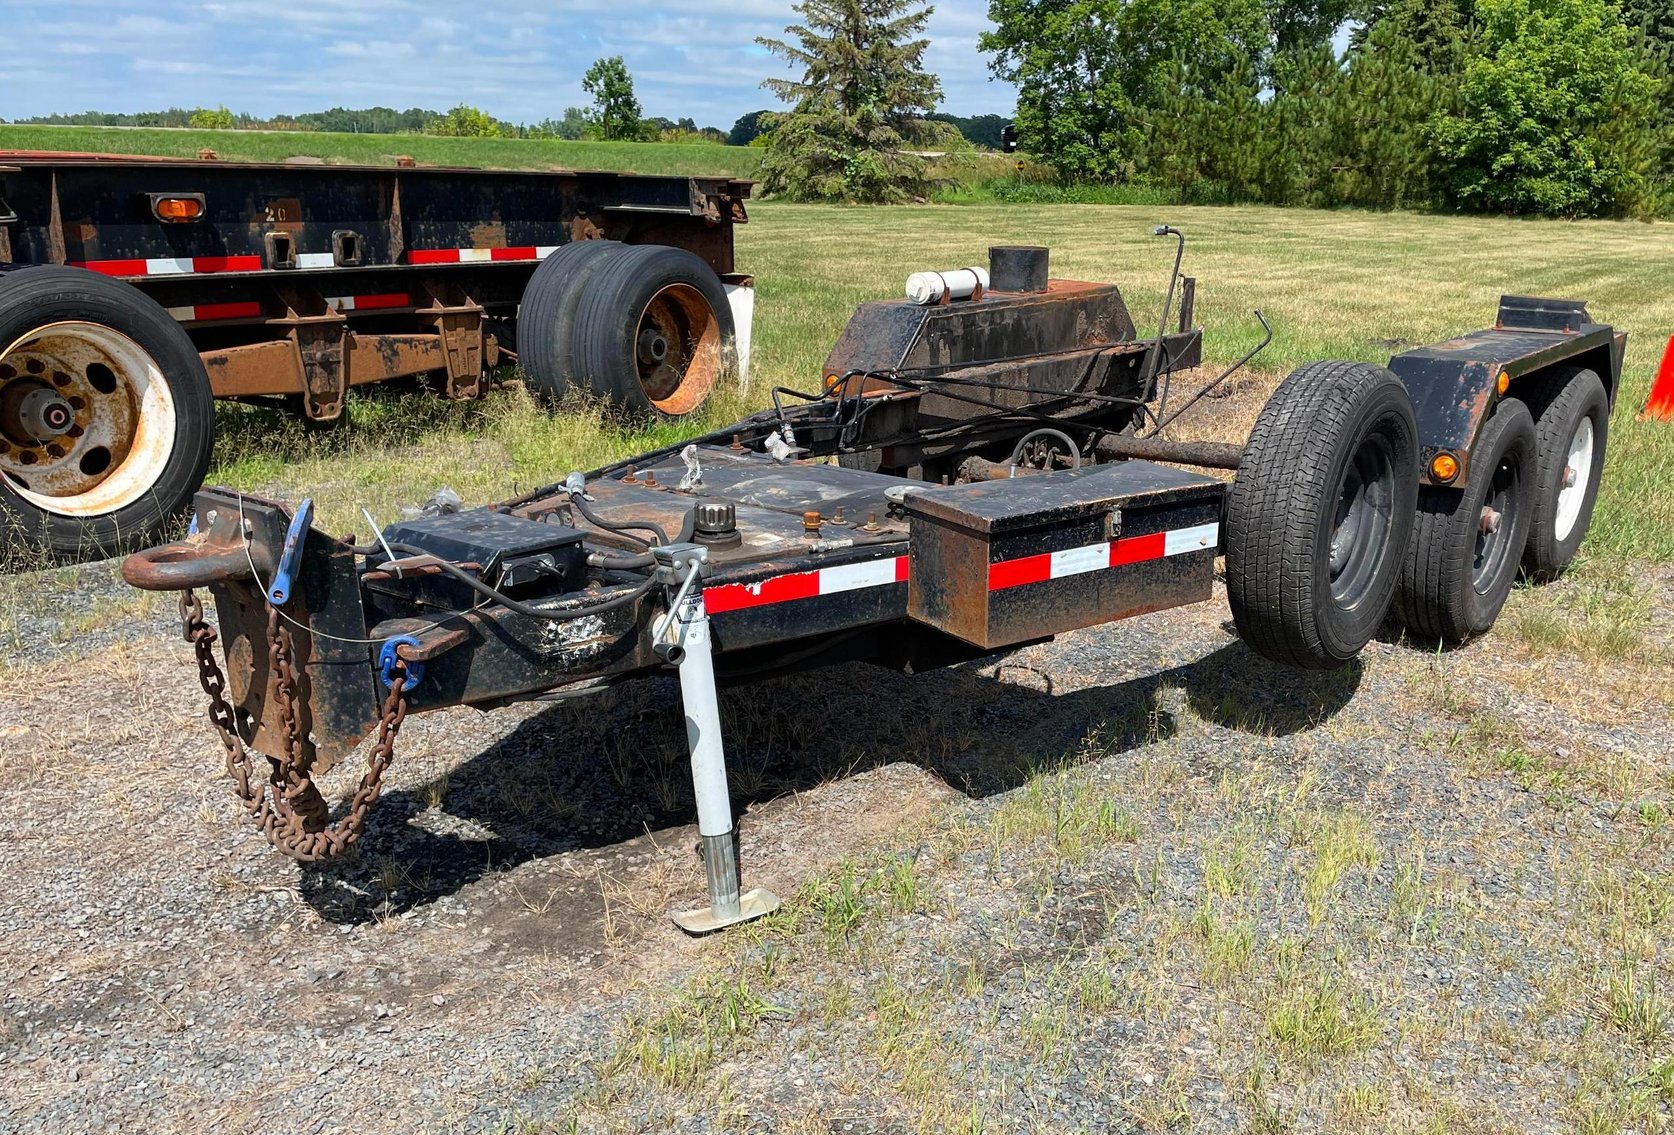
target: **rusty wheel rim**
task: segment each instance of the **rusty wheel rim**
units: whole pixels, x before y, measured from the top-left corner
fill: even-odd
[[[62,321],[39,328],[14,341],[0,353],[0,473],[9,488],[35,507],[58,516],[85,517],[107,514],[133,503],[151,490],[168,464],[174,447],[176,410],[164,373],[148,353],[128,336],[100,324]]]
[[[722,359],[720,327],[716,314],[700,290],[688,284],[670,284],[653,295],[637,322],[633,344],[637,378],[646,397],[657,410],[672,417],[686,414],[700,406],[719,379]]]

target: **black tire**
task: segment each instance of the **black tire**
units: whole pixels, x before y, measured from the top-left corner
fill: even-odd
[[[572,389],[587,389],[587,384],[577,380],[572,352],[574,315],[588,278],[604,262],[624,252],[628,246],[616,241],[589,240],[567,243],[545,259],[532,276],[521,298],[517,323],[518,362],[534,393],[545,401],[556,402]]]
[[[625,408],[676,419],[699,409],[727,369],[734,350],[734,326],[724,287],[709,265],[688,251],[666,246],[633,246],[601,265],[589,278],[576,309],[572,333],[577,372],[592,389]]]
[[[190,338],[160,305],[133,287],[84,270],[54,266],[35,266],[0,275],[0,452],[0,549],[15,564],[43,557],[62,562],[115,554],[158,540],[200,487],[212,454],[215,424],[213,395],[203,364]],[[70,406],[73,419],[67,432],[41,435],[43,418],[23,405],[44,398],[57,409]]]
[[[1534,422],[1524,402],[1510,397],[1500,402],[1480,433],[1472,454],[1467,483],[1463,489],[1426,487],[1420,492],[1414,528],[1396,600],[1397,616],[1410,631],[1427,640],[1458,644],[1489,630],[1497,618],[1516,579],[1534,511],[1533,473],[1536,447]],[[1496,528],[1485,530],[1485,509],[1491,506],[1499,517]]]
[[[1603,382],[1594,371],[1582,368],[1567,368],[1531,379],[1517,391],[1535,418],[1534,506],[1529,535],[1522,559],[1522,571],[1533,580],[1546,583],[1559,577],[1572,562],[1590,526],[1602,476],[1609,427],[1610,403]],[[1581,455],[1574,475],[1579,483],[1570,482],[1571,446],[1590,439],[1590,454]]]
[[[1411,401],[1403,382],[1387,369],[1362,363],[1323,362],[1301,367],[1280,386],[1258,416],[1227,500],[1227,587],[1235,624],[1247,645],[1271,660],[1310,669],[1334,669],[1353,659],[1377,632],[1391,602],[1411,524],[1417,483],[1417,435]]]

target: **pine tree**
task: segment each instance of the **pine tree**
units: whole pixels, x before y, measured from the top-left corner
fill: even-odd
[[[904,152],[920,137],[922,119],[940,100],[939,81],[921,65],[928,40],[921,37],[932,9],[912,0],[803,0],[794,7],[804,22],[785,29],[792,42],[761,37],[757,42],[804,71],[800,80],[771,79],[762,84],[793,108],[775,117],[763,166],[764,188],[800,200],[899,202],[918,194],[924,186],[923,161]]]

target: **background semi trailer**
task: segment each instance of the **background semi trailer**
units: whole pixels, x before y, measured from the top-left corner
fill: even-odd
[[[154,541],[202,483],[214,444],[214,398],[287,401],[310,420],[336,420],[351,387],[422,374],[439,395],[462,400],[484,395],[490,368],[516,360],[536,392],[553,399],[578,386],[633,410],[678,417],[699,408],[720,378],[747,367],[753,283],[734,263],[733,225],[744,223],[751,183],[723,178],[653,177],[598,173],[232,163],[0,151],[0,534],[7,544],[62,559],[94,556]]]

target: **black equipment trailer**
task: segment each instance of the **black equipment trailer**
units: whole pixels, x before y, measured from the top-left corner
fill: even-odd
[[[406,521],[346,544],[309,526],[310,505],[295,510],[219,489],[196,497],[196,532],[188,541],[133,555],[125,578],[144,589],[177,590],[237,790],[280,851],[319,860],[358,838],[405,713],[462,704],[486,709],[565,688],[589,689],[669,667],[679,670],[712,906],[676,917],[697,932],[771,910],[770,894],[739,892],[715,683],[854,659],[917,670],[976,658],[1060,633],[1211,598],[1219,556],[1235,621],[1247,644],[1275,662],[1324,669],[1352,660],[1392,609],[1418,637],[1459,641],[1490,628],[1518,572],[1547,579],[1562,571],[1585,534],[1598,484],[1625,338],[1591,321],[1583,303],[1506,298],[1495,328],[1397,357],[1389,366],[1317,362],[1292,373],[1263,408],[1245,447],[1168,440],[1161,432],[1237,368],[1182,399],[1173,376],[1197,365],[1202,333],[1192,326],[1193,281],[1180,279],[1180,248],[1157,336],[1140,338],[1115,285],[1047,280],[1045,249],[997,249],[969,298],[862,305],[825,365],[818,391],[774,390],[774,408],[690,443],[637,457],[488,508]],[[378,732],[357,793],[334,821],[314,779]],[[213,594],[218,633],[192,588]],[[1180,465],[1237,471],[1231,482]]]
[[[214,440],[213,398],[287,402],[309,420],[337,420],[352,387],[423,374],[444,398],[481,398],[495,365],[516,360],[536,392],[553,399],[576,386],[635,410],[678,418],[699,408],[718,380],[747,366],[753,281],[734,264],[733,226],[744,223],[751,183],[721,178],[646,177],[601,173],[235,163],[0,151],[0,542],[64,560],[154,543],[202,483]]]

